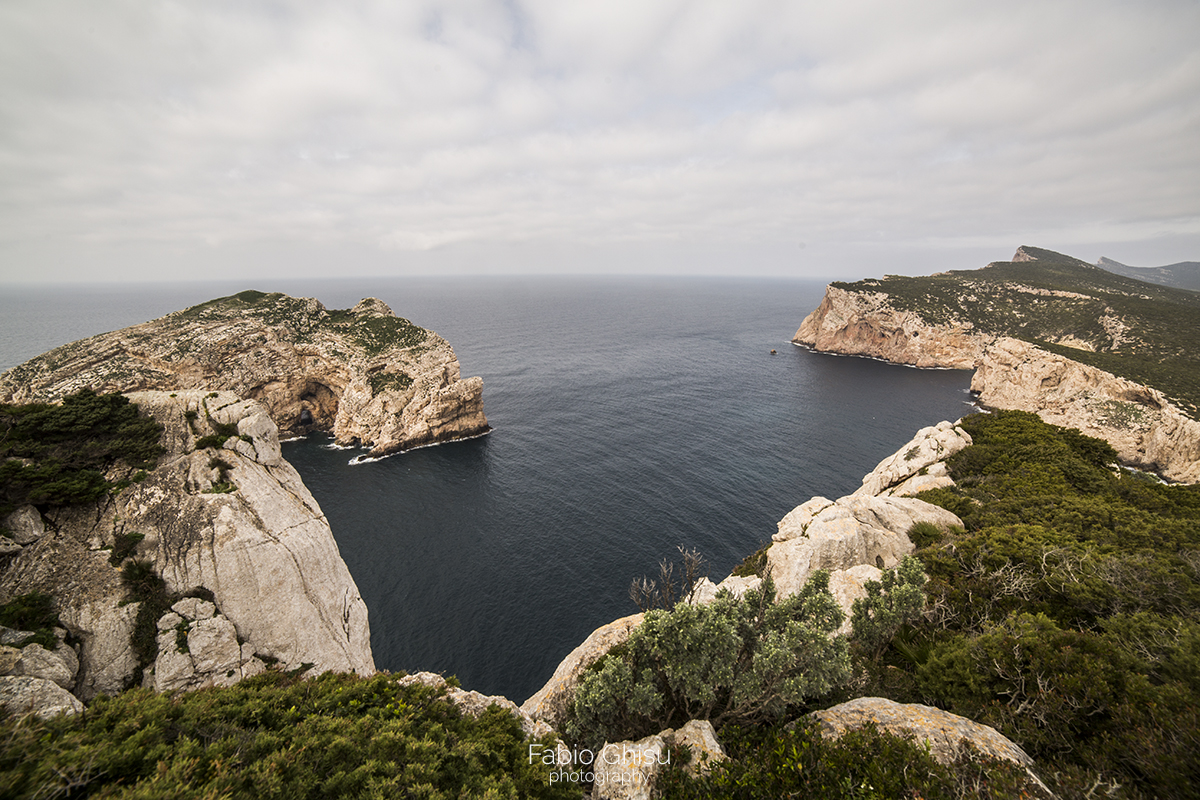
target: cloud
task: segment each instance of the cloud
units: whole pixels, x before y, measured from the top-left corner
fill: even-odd
[[[0,278],[38,273],[74,277],[89,263],[136,271],[123,254],[137,251],[151,275],[182,251],[242,248],[258,261],[238,268],[272,270],[272,242],[379,253],[378,269],[395,268],[388,254],[413,253],[411,268],[443,269],[439,251],[519,246],[550,260],[572,246],[646,253],[625,263],[674,263],[669,252],[756,252],[759,270],[838,269],[839,261],[816,263],[812,255],[845,253],[845,270],[862,270],[849,253],[997,247],[996,259],[1022,242],[1064,249],[1145,242],[1149,253],[1184,247],[1173,259],[1195,258],[1200,242],[1200,60],[1189,38],[1200,22],[1200,7],[1184,2],[963,3],[629,2],[574,4],[554,0],[390,3],[117,1],[17,0],[0,6]],[[793,259],[798,241],[809,242],[802,268]]]

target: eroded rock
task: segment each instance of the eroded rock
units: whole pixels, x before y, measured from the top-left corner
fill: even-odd
[[[65,714],[70,715],[83,711],[83,704],[69,692],[51,681],[43,678],[24,676],[0,676],[0,706],[13,716],[21,716],[31,714],[44,718]]]
[[[561,662],[548,682],[537,692],[522,704],[521,710],[532,718],[542,720],[556,728],[562,723],[571,704],[575,688],[585,670],[615,646],[627,640],[632,631],[641,623],[644,615],[639,613],[616,620],[599,628],[590,635]]]

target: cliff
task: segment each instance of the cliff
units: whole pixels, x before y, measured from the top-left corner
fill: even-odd
[[[871,357],[912,366],[977,369],[972,386],[984,405],[1034,411],[1053,424],[1076,428],[1110,442],[1124,462],[1186,483],[1200,480],[1200,426],[1193,418],[1200,407],[1200,294],[1143,283],[1050,251],[1022,246],[1010,262],[996,262],[981,269],[914,278],[895,276],[849,284],[831,283],[819,307],[805,318],[792,342],[820,351]]]
[[[58,347],[0,375],[0,401],[14,403],[55,400],[88,386],[97,392],[127,392],[149,390],[223,390],[260,403],[283,433],[294,436],[314,429],[331,432],[341,445],[361,443],[377,456],[425,445],[484,434],[490,429],[483,411],[481,378],[461,379],[459,363],[450,345],[442,338],[395,315],[384,302],[368,297],[350,310],[328,310],[315,299],[248,291],[211,301],[141,324]]]
[[[82,699],[119,692],[143,674],[145,684],[164,690],[233,683],[276,662],[282,667],[374,673],[366,609],[320,509],[294,469],[281,457],[277,429],[261,404],[224,392],[135,392],[129,398],[162,425],[165,451],[153,469],[134,475],[131,468],[114,467],[129,484],[98,502],[37,511],[28,505],[4,521],[23,544],[0,565],[0,603],[35,591],[55,597],[57,615],[78,645],[78,675],[72,679],[74,693]],[[145,587],[162,581],[157,600],[131,593],[130,578],[134,574]],[[146,638],[158,640],[146,654]]]

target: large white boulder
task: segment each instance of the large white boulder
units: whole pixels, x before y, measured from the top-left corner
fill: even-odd
[[[853,494],[860,495],[880,495],[929,469],[934,465],[944,461],[972,443],[970,435],[957,425],[946,420],[934,426],[923,428],[906,444],[895,453],[881,461],[872,472],[865,476],[861,487]]]

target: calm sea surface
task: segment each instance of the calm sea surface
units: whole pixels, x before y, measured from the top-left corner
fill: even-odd
[[[868,360],[814,354],[788,343],[803,317],[821,301],[823,284],[776,279],[512,278],[362,279],[261,283],[0,289],[0,370],[54,346],[248,288],[317,297],[329,308],[347,308],[365,296],[378,296],[401,315],[451,341],[467,376],[483,376],[485,410],[495,431],[485,438],[424,449],[365,464],[347,464],[358,451],[334,450],[319,436],[283,447],[322,507],[369,609],[375,660],[380,669],[456,673],[464,687],[523,701],[549,678],[558,662],[598,626],[637,610],[626,594],[632,577],[648,574],[680,545],[702,551],[715,581],[769,539],[782,515],[813,495],[839,496],[857,489],[862,477],[921,427],[968,413],[970,372],[916,370]]]

